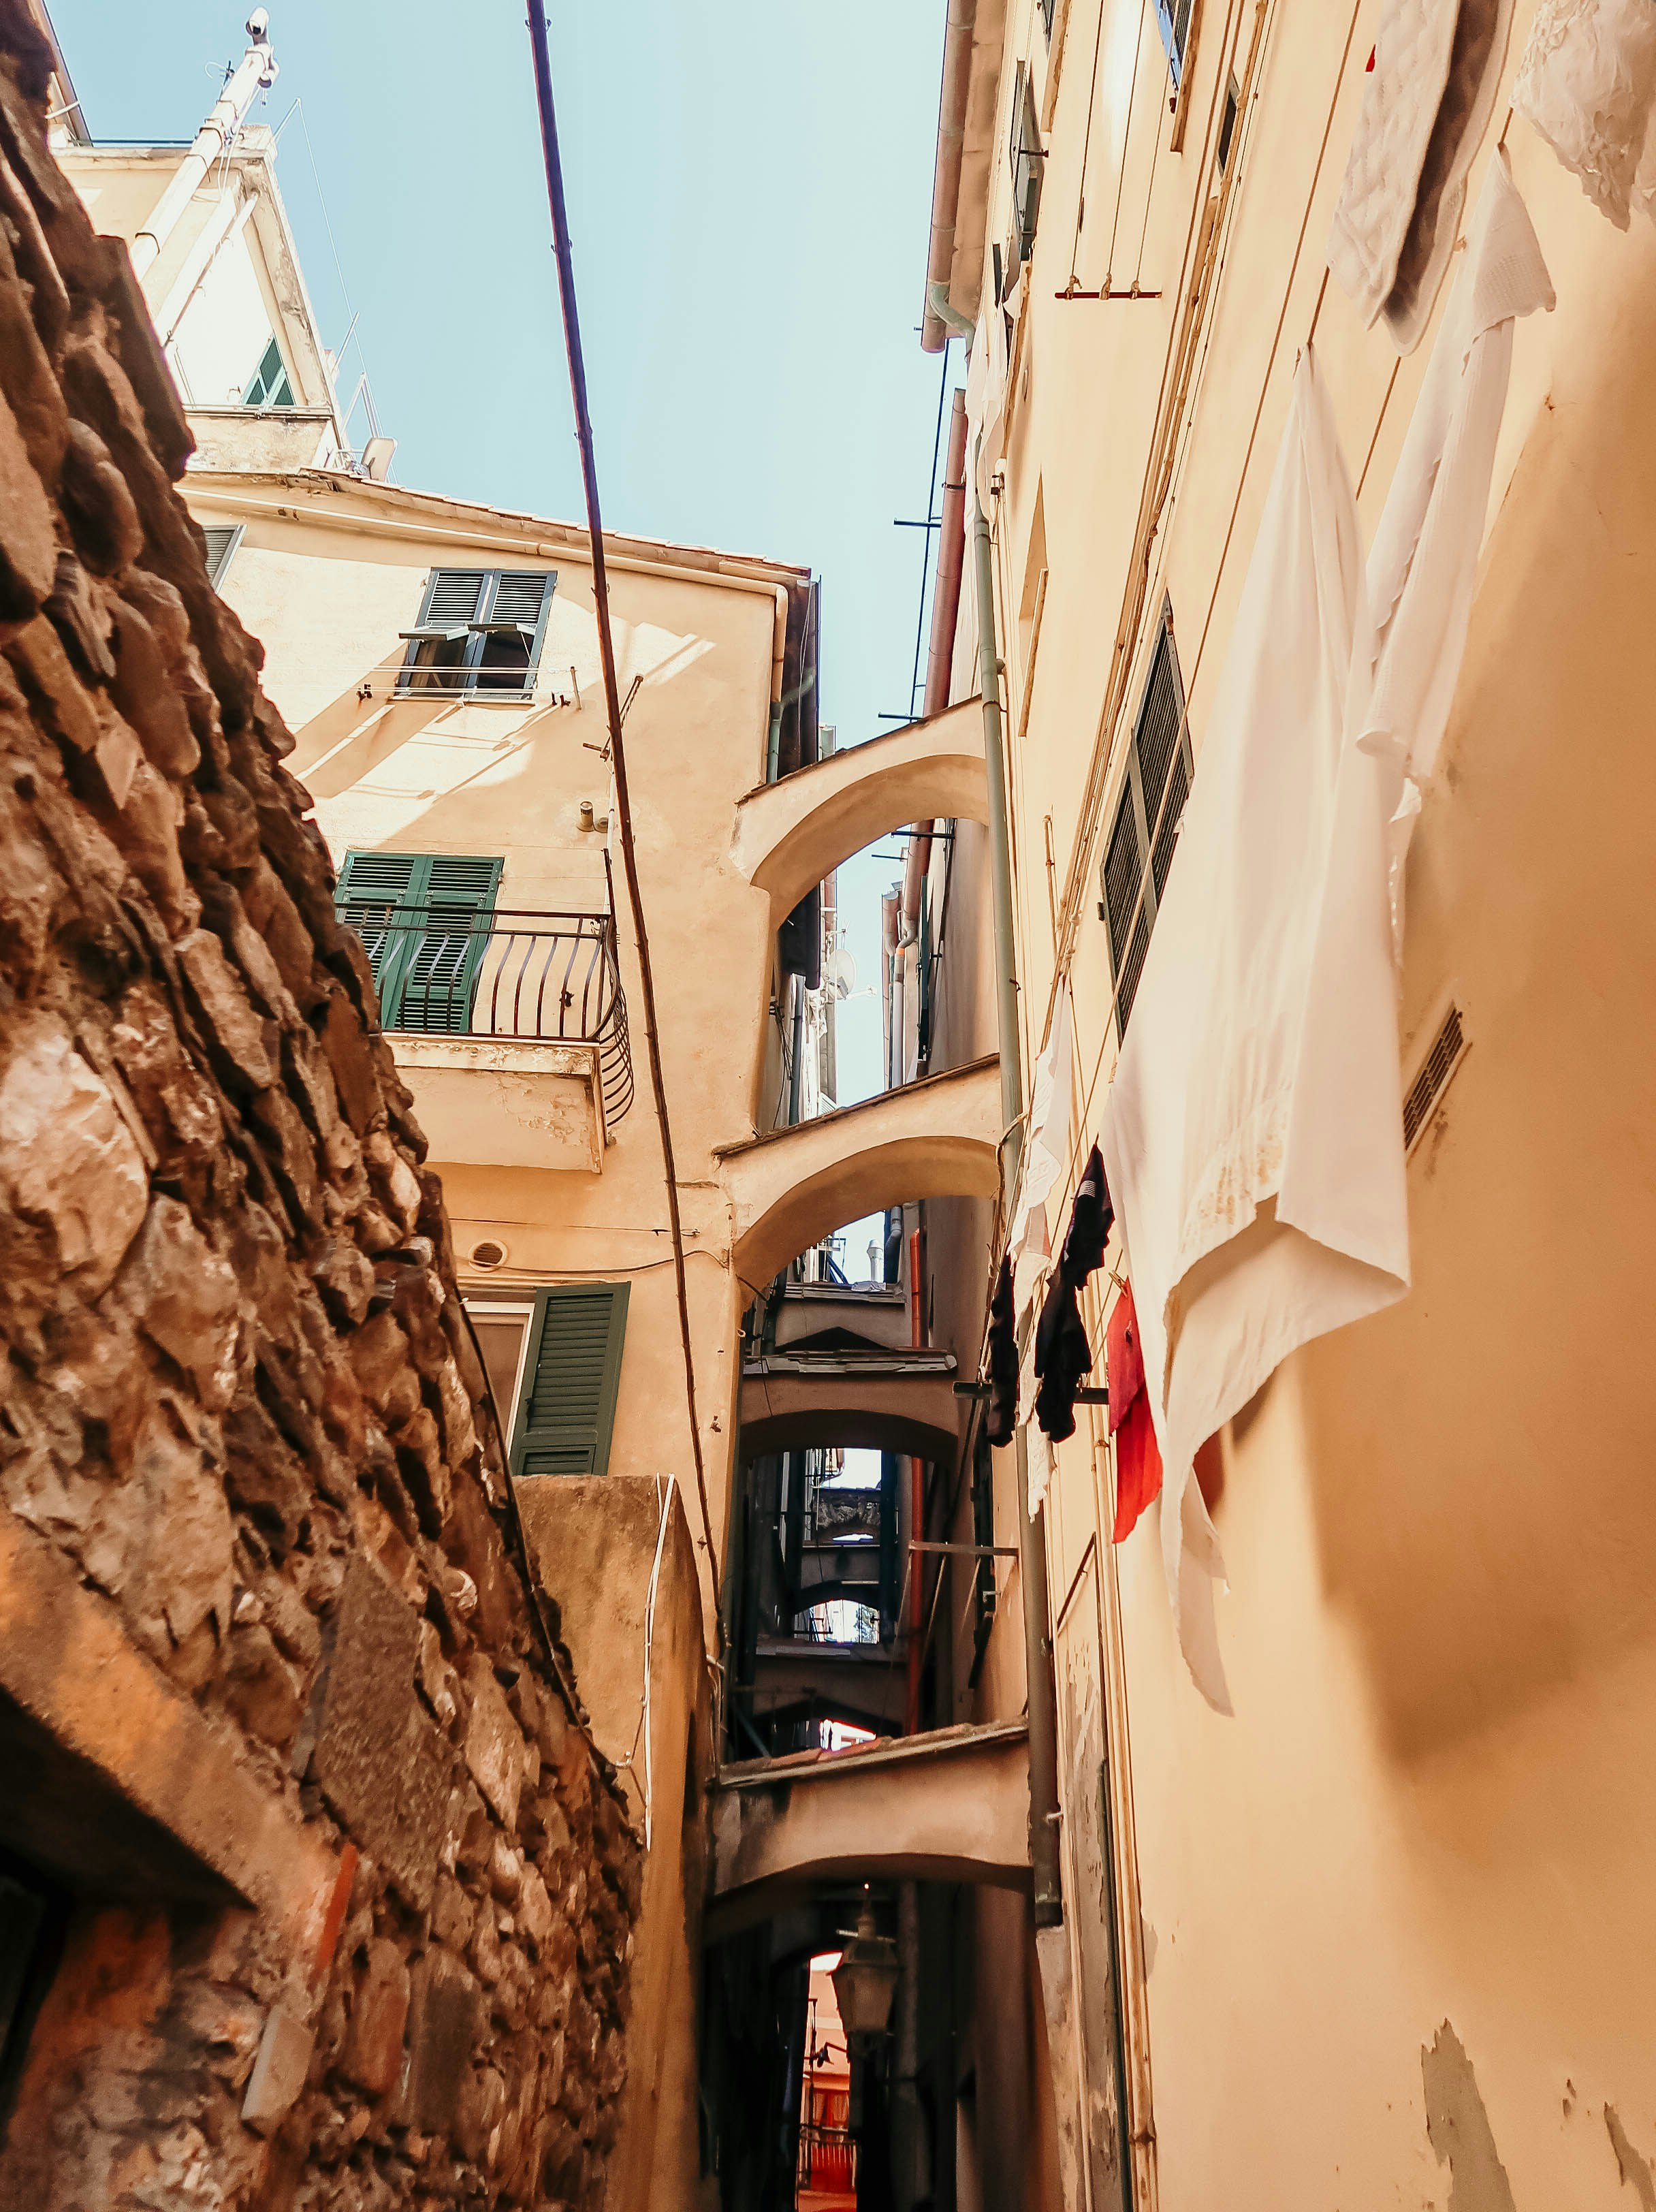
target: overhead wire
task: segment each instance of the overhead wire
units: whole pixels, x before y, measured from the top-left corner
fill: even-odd
[[[673,1254],[689,1432],[701,1527],[699,1540],[707,1557],[717,1638],[722,1653],[724,1628],[696,1395],[695,1361],[678,1187],[662,1058],[648,929],[637,863],[619,685],[610,613],[600,500],[556,121],[546,17],[539,0],[528,0],[527,11],[564,334],[591,545],[593,591],[622,860],[639,963],[644,1029],[661,1150]]]

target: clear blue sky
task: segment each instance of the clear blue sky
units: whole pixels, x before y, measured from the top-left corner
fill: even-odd
[[[945,0],[555,0],[549,10],[555,84],[606,524],[619,530],[810,563],[823,580],[822,715],[847,745],[878,733],[880,711],[908,708],[923,535],[892,521],[925,513],[941,365],[918,348]],[[366,368],[401,483],[551,516],[581,517],[526,29],[520,0],[272,0],[270,36],[282,74],[256,120],[283,121],[279,172],[325,340],[338,349],[356,317],[341,392]],[[137,22],[130,0],[51,0],[52,16],[94,137],[152,140],[191,137],[246,40],[237,0],[165,0]],[[864,987],[877,977],[877,895],[895,868],[868,859],[841,872],[842,903]],[[879,1009],[867,996],[841,1012],[845,1098],[878,1087]]]

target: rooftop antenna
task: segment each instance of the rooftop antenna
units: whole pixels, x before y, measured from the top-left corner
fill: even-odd
[[[264,8],[256,8],[246,21],[249,44],[148,221],[131,240],[130,253],[134,272],[141,281],[158,260],[179,216],[215,160],[235,140],[258,94],[273,84],[279,71],[269,40],[269,16]]]

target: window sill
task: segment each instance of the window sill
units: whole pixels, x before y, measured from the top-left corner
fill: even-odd
[[[391,695],[393,702],[412,702],[476,705],[511,706],[535,705],[537,694],[531,690],[507,691],[494,688],[486,689],[449,690],[434,687],[409,687],[398,685]]]

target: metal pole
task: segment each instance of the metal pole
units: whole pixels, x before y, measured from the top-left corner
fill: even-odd
[[[1003,1125],[1009,1133],[1004,1148],[1006,1189],[1015,1190],[1021,1161],[1022,1102],[1010,843],[1000,699],[1001,664],[996,641],[992,550],[987,520],[975,489],[973,499],[973,529],[989,830]],[[1036,1927],[1057,1925],[1063,1917],[1059,1846],[1055,1685],[1044,1540],[1029,1515],[1027,1443],[1022,1426],[1017,1428],[1015,1445],[1027,1682],[1030,1802],[1029,1844]]]

